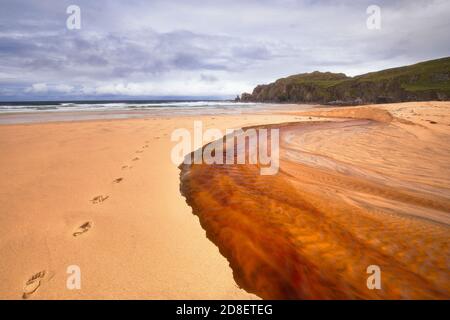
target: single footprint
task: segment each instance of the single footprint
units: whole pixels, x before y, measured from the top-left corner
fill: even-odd
[[[119,183],[124,179],[122,178],[118,178],[114,180],[113,183]]]
[[[156,137],[154,138],[156,139],[160,139],[160,137],[158,136]]]
[[[124,169],[128,168],[128,165],[124,165],[123,167],[122,165],[122,169]]]
[[[22,299],[26,299],[30,296],[37,291],[41,284],[41,282],[45,276],[46,272],[47,271],[43,270],[35,274],[29,279],[27,281],[25,285],[23,290],[23,294]]]
[[[109,196],[106,196],[100,195],[98,196],[97,196],[90,200],[94,204],[105,202],[104,201],[109,198]]]
[[[150,146],[147,145],[145,145],[141,148],[148,148]]]
[[[143,153],[143,151],[142,150],[138,150],[138,151],[135,152],[137,153]]]
[[[91,222],[87,221],[89,222],[86,222],[76,229],[76,230],[73,234],[74,237],[76,237],[88,231],[92,226]]]
[[[140,159],[137,157],[133,159],[132,160],[132,161],[136,161]]]

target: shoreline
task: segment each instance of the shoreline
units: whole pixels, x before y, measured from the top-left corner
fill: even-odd
[[[308,109],[316,107],[316,105],[310,105],[304,104],[302,105],[262,103],[245,106],[238,104],[235,106],[231,103],[225,106],[209,106],[207,105],[199,107],[192,106],[182,107],[151,107],[139,109],[123,108],[125,109],[93,110],[83,110],[73,111],[68,108],[67,110],[47,111],[0,112],[0,125],[36,123],[49,123],[66,122],[89,121],[134,119],[178,117],[191,117],[213,116],[220,115],[227,116],[248,115],[262,113],[266,113],[271,110],[288,110],[294,106],[297,108]]]
[[[130,119],[114,119],[43,123],[0,125],[0,147],[2,151],[0,170],[3,178],[0,182],[0,222],[5,229],[0,238],[0,299],[21,299],[29,280],[40,272],[46,271],[38,289],[30,295],[30,299],[257,299],[258,297],[238,288],[227,260],[206,236],[204,230],[181,194],[178,164],[171,163],[170,152],[175,143],[170,141],[170,133],[177,128],[192,128],[193,120],[204,120],[205,128],[234,128],[292,122],[324,121],[323,109],[303,111],[292,105],[292,109],[269,110],[253,114],[157,117]],[[416,134],[427,141],[435,141],[436,135],[449,133],[450,124],[442,125],[443,120],[448,122],[450,106],[446,103],[422,102],[388,105],[375,105],[376,109],[387,109],[393,114],[396,124],[412,134]],[[67,266],[78,265],[81,270],[81,290],[66,289]],[[423,116],[422,107],[429,111],[435,108],[443,108],[445,116]],[[408,124],[411,109],[416,109],[419,125]],[[89,221],[89,227],[80,228]],[[341,107],[329,109],[346,110]],[[431,124],[427,119],[438,124]]]

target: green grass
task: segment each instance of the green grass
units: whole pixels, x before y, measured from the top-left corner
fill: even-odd
[[[317,72],[299,74],[279,79],[273,83],[263,86],[257,93],[259,99],[266,101],[301,101],[305,99],[309,101],[333,101],[337,99],[352,99],[361,98],[366,101],[374,101],[376,96],[387,96],[395,100],[404,99],[405,95],[409,97],[426,97],[432,94],[442,94],[450,98],[450,57],[418,63],[413,65],[383,70],[353,77],[349,77],[342,73]]]
[[[341,83],[347,80],[352,79],[341,73],[339,74],[327,72],[323,73],[315,71],[316,72],[295,75],[280,79],[275,82],[279,83],[301,85],[303,84],[316,85],[322,88],[328,88],[336,85]]]
[[[396,68],[388,69],[382,71],[370,73],[354,77],[360,81],[371,81],[373,82],[387,80],[391,80],[397,78],[406,78],[411,77],[418,76],[420,80],[424,81],[430,81],[429,76],[436,73],[450,73],[450,57],[439,59],[423,62],[408,66]]]
[[[450,93],[450,80],[449,82],[439,83],[422,83],[406,84],[402,84],[402,88],[408,91],[413,92],[432,90],[446,91],[444,92]]]

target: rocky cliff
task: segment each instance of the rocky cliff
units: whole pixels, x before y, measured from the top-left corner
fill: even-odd
[[[450,57],[423,62],[413,65],[375,72],[353,77],[349,77],[342,73],[318,72],[306,73],[290,76],[286,78],[279,79],[272,83],[265,85],[258,85],[251,94],[243,93],[237,100],[247,102],[307,103],[313,103],[343,105],[354,105],[370,103],[377,103],[432,100],[450,100]]]

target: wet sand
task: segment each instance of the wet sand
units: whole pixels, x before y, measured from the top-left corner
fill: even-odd
[[[59,122],[0,126],[0,226],[0,299],[241,299],[272,298],[449,298],[449,154],[450,104],[429,102],[374,106],[375,112],[353,108],[311,110],[299,112],[300,106],[284,106],[279,110],[241,115],[154,117],[133,119]],[[281,128],[281,169],[279,175],[261,177],[256,166],[191,167],[181,186],[191,206],[180,192],[180,169],[169,159],[174,144],[169,137],[176,128],[192,129],[193,120],[203,120],[206,128],[231,128],[282,123]],[[382,290],[367,290],[367,264],[378,264],[382,271]],[[79,265],[81,272],[81,290],[69,290],[66,285],[68,266]]]
[[[170,155],[175,142],[170,141],[171,132],[177,128],[192,129],[194,120],[203,120],[206,127],[226,128],[292,120],[294,116],[239,115],[237,116],[159,117],[140,119],[63,122],[0,126],[0,224],[2,228],[0,235],[0,299],[145,299],[253,299],[258,298],[237,287],[227,261],[207,238],[196,218],[180,193],[178,163],[172,163]],[[81,275],[81,290],[69,290],[66,285],[69,275],[67,271],[70,265],[80,266]]]
[[[280,128],[280,173],[275,176],[261,176],[258,165],[183,165],[181,178],[183,191],[208,236],[230,262],[237,283],[249,292],[268,299],[450,299],[450,293],[450,163],[450,103],[424,102],[349,108],[330,108],[305,112],[290,112],[306,118],[310,121],[263,127],[268,128]],[[382,282],[381,290],[369,290],[367,286],[367,268],[371,265],[380,266]],[[309,116],[328,117],[320,122]]]

